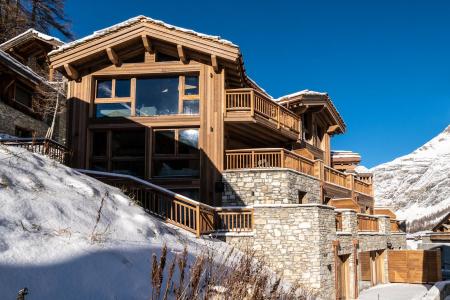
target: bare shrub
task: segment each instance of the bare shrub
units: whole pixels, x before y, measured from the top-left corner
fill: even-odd
[[[185,248],[182,254],[173,258],[168,270],[164,271],[165,264],[167,257],[167,247],[164,246],[159,262],[156,255],[152,254],[152,300],[163,299],[175,299],[179,300],[196,299],[240,299],[251,300],[274,299],[315,299],[316,295],[310,290],[304,288],[299,285],[290,286],[283,284],[283,280],[270,271],[262,260],[255,258],[254,252],[248,250],[242,253],[233,249],[217,257],[217,252],[205,251],[195,257],[193,263],[189,266],[187,249]],[[164,280],[166,280],[164,293],[161,295],[161,287]],[[173,276],[176,272],[179,276]]]

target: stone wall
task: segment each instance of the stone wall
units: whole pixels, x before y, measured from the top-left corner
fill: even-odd
[[[224,192],[222,198],[222,206],[236,206],[260,204],[292,204],[321,203],[320,194],[320,181],[313,177],[288,169],[274,168],[272,169],[251,169],[235,171],[230,170],[223,172]],[[299,203],[299,192],[305,192],[306,194],[301,203]]]
[[[15,127],[18,126],[25,129],[34,131],[36,133],[36,137],[45,137],[46,131],[47,133],[48,126],[45,122],[37,120],[23,113],[0,101],[0,133],[2,133],[14,136],[15,134]]]
[[[388,238],[388,242],[392,243],[391,244],[392,249],[405,249],[407,248],[406,239],[406,233],[391,233],[390,237],[389,235]]]

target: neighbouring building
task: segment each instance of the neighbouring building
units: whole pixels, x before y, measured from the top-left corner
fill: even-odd
[[[55,124],[53,138],[61,142],[65,140],[65,114],[63,110],[65,89],[62,76],[53,79],[53,72],[50,72],[47,54],[63,44],[60,40],[34,30],[30,29],[0,45],[0,134],[4,137],[35,138],[42,138],[46,136],[48,128],[52,122],[55,100],[59,91],[60,96],[59,111]]]
[[[62,73],[68,80],[68,119],[67,142],[73,153],[71,167],[133,175],[210,206],[198,206],[180,219],[181,210],[164,211],[164,217],[176,224],[184,222],[183,228],[199,233],[212,233],[184,221],[196,219],[208,209],[215,209],[216,215],[202,220],[211,221],[215,228],[214,235],[239,247],[250,247],[267,261],[272,268],[290,282],[299,283],[315,290],[325,299],[348,299],[356,297],[360,289],[372,284],[387,282],[387,248],[397,249],[406,247],[405,234],[399,230],[395,215],[383,211],[378,215],[374,206],[372,174],[354,172],[361,156],[332,155],[332,136],[346,132],[346,126],[328,94],[305,90],[275,99],[262,89],[247,75],[242,54],[238,46],[226,40],[170,25],[144,16],[139,16],[62,46],[48,54],[52,70]],[[149,205],[151,212],[157,205]]]

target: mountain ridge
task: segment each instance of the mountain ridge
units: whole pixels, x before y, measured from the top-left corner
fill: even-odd
[[[450,124],[441,133],[409,154],[397,158],[389,162],[378,165],[370,170],[374,175],[374,184],[375,202],[377,206],[390,206],[396,211],[398,218],[406,220],[409,231],[414,232],[421,230],[429,230],[446,214],[450,211]]]

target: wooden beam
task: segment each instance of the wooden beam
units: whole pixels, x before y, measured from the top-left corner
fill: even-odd
[[[77,80],[79,78],[79,74],[77,70],[69,64],[64,64],[64,68],[67,74],[70,79],[75,80]]]
[[[333,126],[329,126],[327,130],[328,135],[329,134],[333,134],[337,132],[336,131],[340,128],[339,125],[331,125]]]
[[[121,64],[120,58],[119,57],[115,51],[111,48],[109,46],[106,50],[107,54],[108,57],[111,62],[116,66],[120,66]]]
[[[140,37],[142,37],[143,47],[144,45],[145,50],[149,53],[153,54],[154,53],[154,49],[151,41],[149,36],[145,34],[144,34]]]
[[[188,62],[184,49],[182,45],[177,45],[177,49],[178,55],[181,61],[185,64]]]
[[[212,66],[215,72],[218,73],[219,73],[219,67],[218,60],[216,55],[211,55],[211,60]]]

